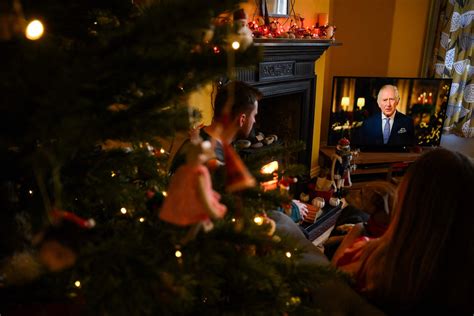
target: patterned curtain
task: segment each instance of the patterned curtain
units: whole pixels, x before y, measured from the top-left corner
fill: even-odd
[[[474,35],[473,36],[474,0],[444,0],[441,6],[438,28],[439,36],[439,42],[437,48],[435,48],[434,76],[440,78],[453,78],[447,110],[447,116],[444,127],[445,132],[451,132],[466,137],[474,137],[474,121],[472,113],[474,108],[474,84],[473,80],[474,66],[472,62]]]

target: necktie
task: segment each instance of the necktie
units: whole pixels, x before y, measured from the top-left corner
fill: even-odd
[[[383,133],[383,140],[384,144],[387,144],[390,134],[390,120],[389,118],[385,118],[386,121],[384,126]]]

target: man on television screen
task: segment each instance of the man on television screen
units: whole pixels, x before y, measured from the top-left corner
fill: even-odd
[[[362,145],[377,145],[400,146],[402,147],[414,145],[414,128],[412,119],[398,111],[397,108],[400,98],[397,87],[392,85],[384,85],[378,92],[377,102],[381,112],[377,112],[365,120],[361,128]]]

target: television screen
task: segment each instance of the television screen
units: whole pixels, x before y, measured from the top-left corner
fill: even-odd
[[[452,79],[418,78],[364,77],[334,76],[333,84],[328,141],[328,145],[336,145],[339,139],[345,137],[349,139],[352,147],[367,151],[406,151],[415,146],[439,146]]]

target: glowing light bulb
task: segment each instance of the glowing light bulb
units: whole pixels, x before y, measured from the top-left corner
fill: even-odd
[[[240,46],[240,43],[238,41],[234,41],[233,43],[232,41],[232,45],[231,43],[233,49],[236,50],[238,50]]]
[[[78,288],[82,287],[81,286],[81,282],[78,280],[77,279],[74,283],[74,285]]]
[[[32,20],[28,25],[25,31],[25,35],[28,39],[32,40],[36,40],[43,36],[44,30],[43,24],[38,20]]]
[[[260,173],[265,174],[271,174],[277,170],[278,170],[279,166],[278,162],[276,160],[265,165],[260,169]]]
[[[167,192],[165,191],[163,191],[162,194],[165,198],[167,196]]]
[[[28,192],[31,196],[33,194],[33,190],[29,190]]]
[[[285,254],[287,258],[291,258],[292,255],[291,252],[286,252]]]
[[[234,222],[237,220],[234,218],[232,218],[231,221]]]
[[[145,220],[145,218],[144,217],[140,217],[139,220],[139,222],[143,223]]]
[[[182,256],[182,252],[180,250],[176,250],[175,255],[177,258],[181,258]]]
[[[162,154],[166,153],[165,152],[165,151],[162,147],[160,150],[161,155]]]
[[[259,226],[263,224],[263,218],[262,216],[258,216],[258,215],[254,217],[254,221],[258,226],[259,224]]]
[[[111,177],[115,177],[116,175],[117,174],[113,171],[111,171]]]
[[[127,209],[123,207],[120,209],[120,211],[122,214],[126,214],[127,213]]]

